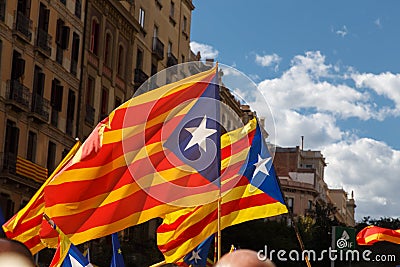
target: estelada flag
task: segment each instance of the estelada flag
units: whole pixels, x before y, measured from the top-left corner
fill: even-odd
[[[288,213],[277,179],[271,158],[256,120],[254,119],[246,126],[223,136],[221,142],[222,171],[227,166],[229,161],[224,161],[224,147],[232,146],[231,154],[226,158],[230,159],[234,158],[239,168],[238,172],[229,172],[227,176],[224,171],[222,176],[221,224],[221,229],[246,221]],[[217,218],[218,202],[214,202],[193,208],[182,209],[166,215],[162,224],[157,231],[157,243],[160,250],[163,254],[167,263],[177,262],[209,236],[217,231]],[[250,140],[250,145],[241,141],[245,139]]]
[[[58,225],[74,244],[79,244],[89,240],[105,236],[156,217],[161,217],[186,205],[190,205],[217,198],[219,187],[218,187],[220,156],[219,143],[220,137],[218,123],[219,91],[216,79],[217,69],[214,68],[134,97],[113,111],[107,118],[100,122],[63,171],[54,176],[44,189],[45,212]],[[42,239],[54,236],[42,223],[40,234]]]

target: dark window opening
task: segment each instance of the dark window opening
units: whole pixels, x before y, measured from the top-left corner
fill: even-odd
[[[70,89],[68,93],[68,98],[67,117],[66,132],[68,135],[72,135],[73,127],[74,116],[75,110],[75,92]]]
[[[110,33],[107,33],[106,36],[105,40],[104,57],[104,64],[109,67],[111,67],[112,57],[112,38]]]
[[[107,118],[108,112],[108,98],[109,94],[107,89],[105,88],[102,89],[101,99],[100,116],[100,120],[103,120],[106,116]]]
[[[91,32],[90,47],[90,51],[97,56],[98,56],[99,50],[99,32],[100,28],[99,23],[95,20],[93,18],[92,23]]]
[[[0,207],[3,213],[4,219],[7,220],[11,218],[14,214],[14,203],[9,195],[5,193],[0,193]]]
[[[52,109],[51,116],[51,125],[57,127],[58,123],[58,119],[59,113],[62,109],[63,88],[59,80],[55,79],[54,79],[52,83],[51,100],[50,104],[51,104]]]
[[[115,103],[114,108],[115,108],[119,107],[122,103],[122,100],[120,98],[116,97],[115,99]]]
[[[48,147],[48,151],[47,155],[48,155],[47,161],[47,165],[48,173],[52,173],[53,172],[55,168],[55,164],[56,148],[56,144],[50,141],[49,142]]]
[[[81,18],[81,11],[82,7],[81,0],[75,0],[75,15],[79,18]]]
[[[124,59],[125,57],[124,52],[124,48],[121,44],[119,47],[118,54],[118,60],[117,73],[120,75],[118,76],[124,77]]]
[[[36,160],[37,139],[37,134],[31,131],[29,131],[28,136],[28,142],[27,155],[27,159],[32,162],[35,162]]]

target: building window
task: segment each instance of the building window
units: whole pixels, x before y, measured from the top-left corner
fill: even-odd
[[[94,19],[92,21],[91,34],[90,47],[90,51],[97,56],[98,56],[99,51],[99,34],[100,26],[98,22]]]
[[[24,16],[25,18],[29,18],[30,16],[31,0],[18,0],[17,8],[17,12]]]
[[[91,126],[93,126],[94,122],[95,114],[95,109],[93,106],[94,98],[94,93],[95,81],[93,77],[89,76],[87,82],[87,86],[86,91],[87,89],[86,96],[86,105],[85,122],[89,124]]]
[[[75,0],[75,16],[79,18],[80,20],[81,16],[81,9],[82,7],[81,0]]]
[[[183,54],[181,57],[181,63],[184,63],[185,61],[185,56]]]
[[[0,207],[4,214],[3,213],[4,217],[5,220],[9,220],[14,214],[14,203],[11,199],[10,195],[4,193],[0,193]]]
[[[6,133],[4,147],[4,161],[5,159],[4,166],[6,167],[10,170],[15,171],[16,158],[18,154],[19,134],[19,129],[20,128],[16,127],[16,123],[10,120],[7,120],[6,127]]]
[[[185,15],[183,18],[183,27],[182,25],[183,32],[187,33],[187,29],[188,25],[187,24],[187,19]]]
[[[313,201],[312,200],[308,200],[308,208],[307,206],[308,210],[312,210],[313,206]]]
[[[68,135],[72,135],[73,127],[74,116],[75,110],[75,104],[76,98],[75,93],[74,91],[70,89],[68,93],[68,100],[67,115],[66,132]]]
[[[155,75],[157,73],[158,69],[158,68],[156,63],[152,63],[151,66],[151,76]]]
[[[1,74],[1,69],[2,61],[1,63],[2,55],[2,41],[0,38],[0,72]]]
[[[47,156],[48,154],[47,161],[47,165],[48,173],[52,173],[53,172],[55,168],[55,164],[56,148],[56,144],[50,141],[49,142],[48,147],[48,151]]]
[[[119,45],[118,54],[118,62],[117,71],[119,75],[119,76],[124,77],[124,60],[125,56],[124,47],[121,45]]]
[[[287,200],[287,206],[289,210],[289,211],[293,213],[294,203],[294,198],[290,197],[288,197]]]
[[[159,30],[158,26],[154,25],[153,36],[155,38],[159,37],[158,36],[158,30]]]
[[[51,116],[51,124],[56,127],[57,127],[58,123],[58,117],[59,113],[62,109],[63,88],[59,80],[55,79],[54,79],[52,83],[51,100],[51,105],[52,109]]]
[[[35,162],[36,160],[36,154],[37,138],[37,134],[31,131],[29,131],[28,136],[28,141],[27,156],[27,160],[32,161],[30,162]]]
[[[106,66],[111,67],[112,57],[112,37],[110,33],[107,33],[105,39],[104,56],[104,62]]]
[[[70,72],[75,75],[77,74],[77,68],[79,56],[79,52],[80,40],[79,35],[75,33],[73,33],[72,49],[71,54],[71,65]]]
[[[138,21],[141,27],[144,28],[145,18],[145,12],[141,7],[139,10],[139,17]]]
[[[46,8],[46,6],[41,3],[40,4],[39,13],[39,17],[38,28],[46,32],[48,31],[49,20],[49,16],[50,10]]]
[[[118,97],[116,97],[115,100],[114,108],[115,108],[119,107],[122,103],[122,100]]]
[[[86,103],[88,105],[93,106],[94,94],[94,88],[95,82],[93,77],[89,76],[87,82],[87,86]]]
[[[6,0],[0,0],[0,21],[4,21],[5,19],[5,14],[6,4]]]
[[[173,18],[174,18],[175,10],[175,4],[172,0],[170,3],[170,17]]]
[[[35,66],[34,75],[33,94],[33,96],[39,96],[43,96],[45,80],[45,74],[43,73],[41,68],[37,66]],[[35,97],[33,97],[34,100]]]
[[[107,118],[108,112],[108,95],[109,97],[108,90],[105,88],[102,89],[101,100],[100,116],[100,120],[103,120],[106,116]]]
[[[62,64],[63,60],[63,51],[68,48],[70,29],[68,26],[66,26],[64,21],[60,19],[57,20],[56,37],[56,42],[57,46],[56,55],[56,61],[60,64]]]
[[[20,78],[24,75],[25,65],[25,60],[22,59],[21,54],[16,51],[13,51],[13,57],[11,75],[11,79],[19,82]]]
[[[139,47],[137,50],[136,63],[136,68],[142,70],[143,68],[143,49],[142,51]]]
[[[169,56],[172,52],[172,42],[169,41],[168,43],[167,52]]]
[[[66,5],[66,0],[60,0],[61,3],[65,5]]]

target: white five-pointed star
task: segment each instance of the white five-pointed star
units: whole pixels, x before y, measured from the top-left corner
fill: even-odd
[[[206,152],[206,138],[214,134],[218,130],[214,129],[210,129],[206,128],[207,117],[205,115],[198,127],[185,128],[187,131],[191,133],[192,137],[191,139],[185,148],[185,150],[197,144]]]
[[[194,260],[196,264],[197,262],[197,260],[201,260],[201,257],[199,256],[200,250],[196,251],[192,251],[192,255],[190,259],[188,260],[190,261]]]
[[[258,161],[254,164],[252,164],[256,167],[255,172],[256,175],[259,172],[261,172],[267,175],[269,175],[269,173],[266,165],[271,159],[271,157],[264,158],[264,160],[259,154],[258,157]]]

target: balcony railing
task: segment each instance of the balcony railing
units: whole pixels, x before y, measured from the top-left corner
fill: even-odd
[[[29,89],[22,84],[17,80],[8,80],[6,96],[8,100],[12,101],[26,109],[29,109],[29,103],[31,96]]]
[[[86,107],[85,122],[86,122],[92,126],[94,125],[95,109],[95,108],[89,105],[86,105]]]
[[[35,94],[37,95],[33,95],[32,100],[32,109],[31,109],[34,114],[38,115],[39,118],[45,122],[47,122],[49,118],[50,103],[46,98],[45,100],[42,96]]]
[[[153,37],[152,53],[160,60],[162,60],[164,57],[164,44],[157,38],[159,37]]]
[[[29,41],[31,41],[32,35],[32,21],[21,12],[17,12],[16,17],[16,19],[15,30],[23,35],[23,37],[27,39]]]
[[[148,78],[149,76],[141,69],[137,68],[135,69],[134,78],[134,82],[138,84],[143,84]]]
[[[48,33],[48,32],[42,29],[38,28],[37,31],[37,45],[47,56],[51,56],[51,42],[52,38]]]
[[[178,60],[177,59],[172,53],[168,53],[167,63],[167,67],[170,67],[178,64]]]

